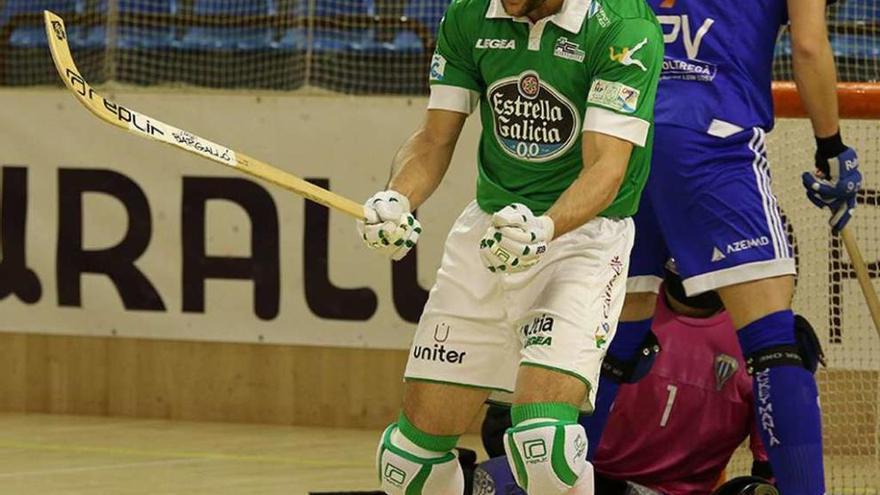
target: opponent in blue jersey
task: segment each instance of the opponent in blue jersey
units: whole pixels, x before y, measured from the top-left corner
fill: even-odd
[[[664,29],[666,53],[656,105],[656,126],[652,170],[636,221],[637,230],[626,303],[619,329],[607,354],[623,362],[634,359],[649,330],[663,265],[669,255],[676,259],[689,297],[714,290],[719,293],[738,331],[739,340],[754,378],[756,415],[782,495],[823,495],[824,485],[820,415],[814,378],[804,366],[794,332],[794,317],[791,310],[795,265],[775,197],[771,190],[764,136],[773,126],[771,79],[774,46],[781,26],[790,22],[795,80],[817,140],[816,172],[803,174],[808,197],[817,206],[831,208],[831,227],[836,234],[849,220],[861,179],[856,153],[844,145],[839,134],[835,68],[825,23],[826,0],[759,0],[744,2],[721,0],[648,0]],[[602,376],[595,412],[587,428],[591,450],[596,446],[618,385]]]

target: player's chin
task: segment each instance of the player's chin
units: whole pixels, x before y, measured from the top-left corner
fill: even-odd
[[[526,15],[529,4],[528,0],[502,0],[502,4],[506,13],[511,16],[516,17],[521,17]]]

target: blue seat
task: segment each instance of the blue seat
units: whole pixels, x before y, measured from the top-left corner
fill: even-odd
[[[448,5],[448,0],[409,0],[404,9],[404,16],[408,19],[422,24],[434,36]],[[393,42],[384,44],[378,49],[393,53],[421,53],[427,48],[414,30],[403,30],[395,35]]]
[[[373,0],[315,0],[313,16],[318,18],[323,17],[335,17],[343,15],[375,15],[376,12]]]
[[[405,5],[404,15],[409,18],[419,21],[433,33],[437,32],[437,28],[449,4],[449,0],[411,0]]]
[[[8,18],[16,15],[27,14],[40,14],[45,10],[49,10],[59,15],[81,13],[84,8],[84,0],[6,0],[2,16]]]
[[[119,26],[117,45],[120,49],[133,50],[138,49],[153,50],[173,48],[177,45],[175,28],[170,22],[165,26],[148,25],[138,22],[138,16],[149,15],[167,15],[169,20],[178,14],[178,5],[177,0],[119,0],[119,15],[122,21]]]
[[[84,9],[84,0],[7,0],[2,13],[0,13],[1,25],[18,16],[33,16],[33,22],[14,28],[10,36],[9,43],[12,48],[35,48],[48,46],[41,16],[43,10],[50,10],[66,19],[68,36],[70,44],[75,46],[85,37],[85,31],[71,23],[72,17],[82,13]]]
[[[47,47],[48,43],[46,37],[45,28],[41,26],[39,27],[23,27],[14,29],[10,36],[9,42],[10,48],[18,48],[22,49]],[[84,46],[86,30],[75,26],[67,27],[68,41],[72,47],[79,47]]]
[[[862,35],[842,34],[832,34],[830,38],[833,52],[836,57],[844,57],[852,59],[868,59],[875,60],[880,59],[880,45],[877,40],[871,37]]]
[[[775,49],[774,57],[790,57],[792,53],[792,49],[790,32],[787,29],[777,42]]]
[[[260,26],[246,25],[230,27],[217,27],[199,26],[188,29],[182,38],[180,46],[185,49],[206,50],[241,50],[250,51],[276,48],[280,45],[275,39],[275,34],[272,26],[268,24]],[[221,17],[233,19],[243,16],[268,16],[277,15],[273,0],[195,0],[193,8],[194,15],[198,17]]]
[[[846,0],[833,9],[831,19],[841,22],[875,22],[880,21],[880,7],[876,3],[857,0]]]
[[[276,48],[278,44],[274,39],[273,31],[269,28],[238,28],[194,27],[188,29],[182,39],[180,46],[185,49],[212,50],[240,50],[247,51]]]
[[[197,16],[254,16],[271,14],[275,12],[274,2],[271,0],[195,0],[193,6],[193,13]]]
[[[293,28],[285,30],[278,43],[278,46],[281,50],[289,52],[305,52],[308,47],[308,35],[306,29],[302,28]]]
[[[119,0],[118,10],[120,14],[172,14],[176,13],[178,8],[176,0]]]
[[[332,27],[315,27],[312,36],[312,50],[317,53],[363,51],[375,43],[372,25],[365,25],[342,28]],[[322,19],[334,19],[343,16],[362,16],[366,18],[375,15],[375,8],[372,0],[316,0],[313,13],[319,25]]]

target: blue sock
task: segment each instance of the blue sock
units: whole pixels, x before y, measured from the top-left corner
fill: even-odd
[[[823,495],[825,491],[821,428],[821,414],[818,403],[818,393],[814,376],[802,366],[782,365],[756,372],[753,377],[753,387],[757,422],[762,439],[769,456],[775,478],[781,493],[792,495]],[[738,336],[744,355],[748,356],[758,351],[777,346],[795,344],[794,327],[794,315],[789,309],[771,314],[753,322],[738,331]]]
[[[599,382],[594,410],[591,416],[582,416],[578,422],[586,429],[588,441],[588,450],[587,459],[592,461],[595,457],[603,431],[608,419],[611,407],[616,397],[620,385],[617,381],[609,379],[602,375]],[[652,319],[630,322],[620,322],[608,350],[609,354],[623,361],[629,361],[636,357],[651,327]]]

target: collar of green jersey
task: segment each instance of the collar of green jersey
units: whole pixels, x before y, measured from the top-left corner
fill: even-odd
[[[549,18],[551,22],[568,31],[575,34],[580,31],[585,18],[594,0],[565,0],[560,11]],[[502,4],[501,0],[491,0],[485,17],[492,19],[509,19],[521,22],[532,22],[526,17],[514,17],[506,13]]]

